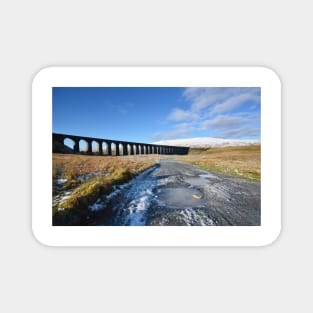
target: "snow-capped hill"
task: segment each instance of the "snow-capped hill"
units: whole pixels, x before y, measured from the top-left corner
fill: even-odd
[[[245,146],[249,145],[260,144],[260,140],[245,140],[229,139],[225,139],[209,137],[200,137],[198,138],[191,138],[181,139],[169,140],[165,140],[154,142],[152,143],[154,144],[165,145],[178,146],[182,146],[194,148],[205,148],[216,147],[239,146]]]

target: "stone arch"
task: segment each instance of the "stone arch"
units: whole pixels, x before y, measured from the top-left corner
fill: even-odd
[[[123,155],[123,144],[122,143],[118,143],[117,147],[118,155]]]
[[[79,152],[82,153],[86,154],[88,153],[89,145],[88,141],[84,139],[80,139],[79,142]]]
[[[75,142],[72,138],[66,137],[63,140],[63,145],[73,150],[74,151],[75,146]]]
[[[113,142],[111,144],[111,151],[112,155],[116,156],[118,152],[117,151],[117,143]]]
[[[102,154],[104,155],[108,155],[109,154],[108,151],[108,143],[104,141],[103,140],[101,144],[102,150]]]
[[[98,141],[94,140],[91,141],[91,145],[92,153],[95,154],[100,154],[100,145]]]

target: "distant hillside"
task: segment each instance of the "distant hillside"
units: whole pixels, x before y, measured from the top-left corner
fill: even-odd
[[[260,144],[260,140],[242,140],[228,139],[224,139],[209,137],[200,137],[198,138],[188,138],[184,139],[166,140],[161,141],[153,142],[153,144],[165,145],[182,146],[193,148],[205,148],[217,147],[240,146],[244,146],[251,145]]]

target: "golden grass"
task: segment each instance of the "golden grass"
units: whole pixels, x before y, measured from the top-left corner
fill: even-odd
[[[154,164],[156,158],[152,156],[141,157],[141,156],[118,157],[112,156],[113,157],[105,156],[94,156],[67,154],[63,154],[53,153],[53,178],[58,177],[68,179],[74,179],[79,176],[86,175],[92,172],[111,173],[118,169],[127,167],[134,172],[138,172],[144,170],[148,166]]]
[[[176,157],[177,159],[207,170],[220,173],[233,175],[258,181],[260,181],[261,171],[260,165],[261,155],[261,145],[251,145],[253,146],[233,147],[203,149],[190,149],[189,155]]]
[[[53,196],[65,190],[70,190],[71,194],[67,200],[53,207],[53,225],[83,225],[86,221],[86,217],[91,214],[88,210],[88,206],[94,203],[100,197],[104,197],[111,192],[114,186],[126,182],[139,173],[154,165],[159,157],[158,155],[117,157],[77,155],[53,153]],[[66,183],[61,187],[55,183],[58,178],[67,179]]]

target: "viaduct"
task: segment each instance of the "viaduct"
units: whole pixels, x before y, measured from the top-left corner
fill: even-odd
[[[132,142],[116,140],[95,138],[71,135],[55,133],[53,133],[53,152],[58,152],[79,154],[98,155],[110,155],[108,156],[117,155],[115,156],[154,154],[181,155],[188,154],[189,148],[187,147],[183,147],[160,145]],[[65,141],[67,140],[71,140],[74,148],[70,149],[61,151],[60,147],[66,146]],[[83,151],[82,147],[83,143],[85,147]]]

